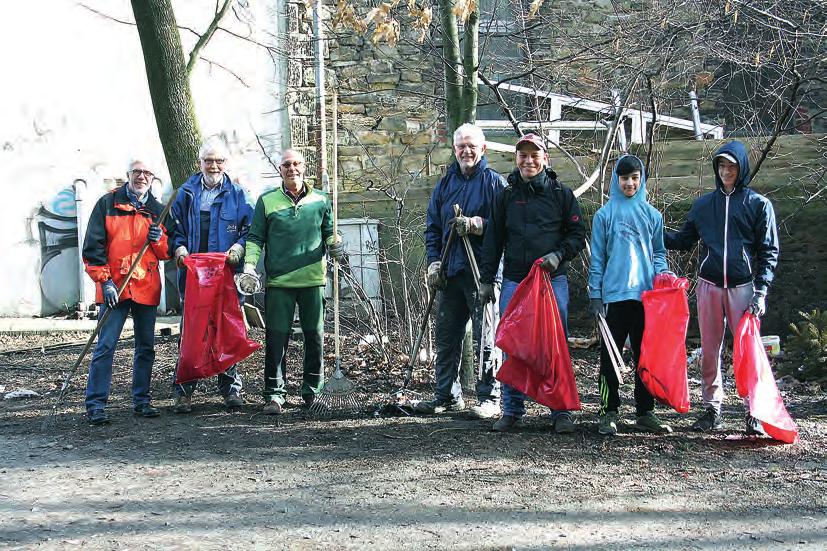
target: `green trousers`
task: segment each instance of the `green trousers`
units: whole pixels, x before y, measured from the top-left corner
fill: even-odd
[[[298,304],[300,323],[304,340],[304,354],[301,396],[309,403],[320,392],[324,382],[323,373],[323,331],[324,327],[323,308],[323,287],[288,288],[268,287],[265,294],[265,315],[266,321],[264,387],[263,394],[265,401],[275,400],[281,404],[285,402],[287,393],[286,384],[286,354],[291,332],[295,309]]]

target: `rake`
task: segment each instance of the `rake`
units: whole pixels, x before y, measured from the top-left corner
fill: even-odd
[[[341,369],[340,338],[339,309],[339,261],[333,258],[333,267],[334,339],[334,371],[329,379],[325,383],[321,392],[308,409],[308,415],[312,417],[327,417],[338,414],[350,414],[358,412],[361,408],[356,396],[356,385],[344,375]],[[332,103],[333,119],[332,169],[333,236],[338,235],[338,185],[337,176],[338,170],[337,155],[338,151],[337,122],[338,115],[337,104],[337,95],[334,91]]]

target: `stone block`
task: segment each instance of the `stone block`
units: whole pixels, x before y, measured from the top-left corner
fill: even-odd
[[[413,146],[422,146],[432,144],[436,141],[435,137],[429,132],[418,132],[420,133],[408,134],[403,134],[400,138],[401,143]]]
[[[377,82],[369,84],[369,90],[378,92],[381,91],[386,91],[395,90],[397,86],[395,83],[389,82]]]
[[[384,145],[392,143],[392,133],[380,131],[365,131],[359,130],[354,133],[362,145]]]
[[[421,73],[414,71],[403,71],[401,74],[401,80],[405,82],[410,82],[421,83],[423,79]]]
[[[371,84],[393,84],[394,86],[399,83],[400,79],[400,73],[375,73],[371,72],[366,78],[367,82]]]
[[[365,114],[365,106],[361,104],[345,104],[341,103],[338,105],[338,109],[341,114]]]
[[[393,73],[394,69],[392,62],[388,60],[373,60],[368,63],[369,68],[371,74],[389,74]]]
[[[400,116],[386,116],[381,119],[377,129],[398,132],[407,130],[407,122],[405,118]]]

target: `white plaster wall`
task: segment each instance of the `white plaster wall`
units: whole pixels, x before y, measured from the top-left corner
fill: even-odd
[[[168,176],[149,97],[140,43],[135,26],[119,23],[88,10],[74,0],[33,0],[10,3],[0,21],[0,69],[4,77],[0,92],[0,162],[5,180],[0,208],[0,246],[5,262],[0,274],[0,316],[49,314],[51,308],[43,302],[41,248],[35,216],[40,207],[62,205],[60,192],[80,177],[88,183],[86,215],[97,198],[113,185],[113,178],[123,178],[128,160],[136,156],[148,162],[169,190]],[[277,158],[285,125],[280,109],[281,71],[264,48],[218,31],[202,56],[232,70],[233,75],[213,64],[200,60],[191,79],[196,110],[204,136],[221,135],[228,139],[235,156],[227,171],[249,190],[253,201],[264,187],[273,186],[266,178],[274,169],[263,159],[254,133],[268,135],[268,153]],[[260,42],[273,43],[277,30],[277,0],[250,2],[243,15],[250,24],[243,24],[231,13],[224,24],[238,33]],[[203,0],[173,0],[179,25],[198,30],[207,27],[215,2]],[[83,4],[121,21],[133,21],[129,0],[84,0]],[[49,267],[47,278],[63,277],[64,281],[46,284],[65,288],[64,293],[77,295],[78,275],[71,262],[61,260],[61,268]],[[196,39],[192,33],[181,31],[184,50],[187,55]]]

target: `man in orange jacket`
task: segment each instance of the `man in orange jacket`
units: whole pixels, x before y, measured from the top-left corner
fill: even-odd
[[[98,200],[89,220],[82,253],[87,272],[96,284],[96,302],[100,304],[99,317],[109,309],[113,310],[99,333],[98,340],[90,365],[86,393],[86,407],[90,425],[101,425],[110,422],[104,410],[109,397],[114,352],[128,314],[132,312],[135,343],[132,395],[135,416],[156,417],[161,413],[150,404],[150,380],[154,357],[154,328],[161,287],[160,261],[171,258],[166,231],[157,221],[164,207],[148,192],[155,176],[142,161],[133,161],[129,166],[127,183],[107,194]],[[132,263],[147,240],[150,244],[119,297],[118,291]]]

